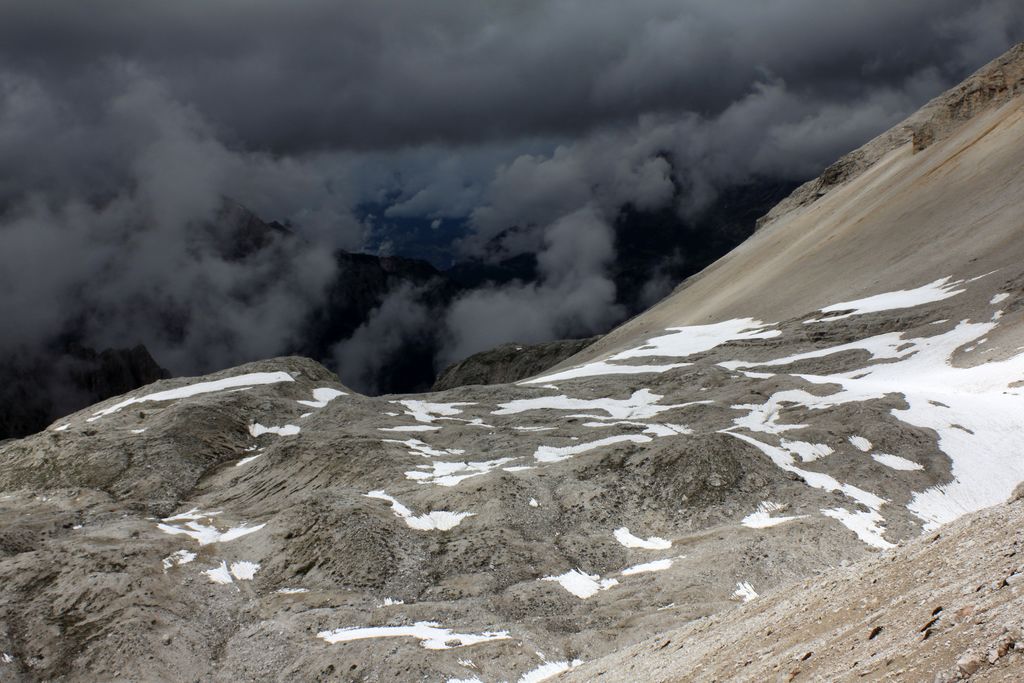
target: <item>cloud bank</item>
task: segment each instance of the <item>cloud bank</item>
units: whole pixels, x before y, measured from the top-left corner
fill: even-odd
[[[94,2],[9,0],[0,25],[0,317],[5,322],[0,351],[13,357],[73,332],[94,346],[146,344],[160,363],[177,373],[201,372],[289,350],[304,316],[318,305],[334,272],[333,249],[360,250],[366,236],[358,208],[370,201],[383,207],[383,218],[464,219],[470,231],[456,247],[464,257],[497,259],[535,253],[539,279],[468,293],[443,313],[446,361],[506,340],[534,341],[600,331],[623,316],[609,272],[617,257],[613,226],[623,205],[693,216],[709,205],[722,189],[756,178],[799,180],[810,176],[1024,37],[1024,7],[1014,0],[823,3],[813,0],[714,2],[691,0],[531,0],[513,3],[399,0],[294,0],[183,0],[171,3]],[[343,377],[357,378],[376,362],[369,350],[388,347],[442,314],[417,309],[415,292],[400,289],[357,334],[332,352]],[[273,238],[261,248],[238,254],[236,226],[223,218],[227,196],[267,219],[288,222],[297,238]]]

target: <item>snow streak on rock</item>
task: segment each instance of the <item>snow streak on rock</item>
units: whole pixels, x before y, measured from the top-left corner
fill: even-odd
[[[249,426],[249,433],[254,437],[258,437],[264,434],[275,434],[279,436],[293,436],[300,433],[300,427],[295,425],[273,426],[264,426],[258,423],[255,423]]]
[[[457,526],[466,518],[471,517],[475,513],[467,512],[433,511],[420,515],[415,515],[410,509],[382,490],[367,492],[366,497],[383,500],[390,503],[393,513],[404,521],[409,528],[425,531],[447,531]]]
[[[671,541],[658,537],[651,537],[644,539],[638,537],[631,533],[627,527],[620,527],[614,531],[614,536],[619,543],[625,547],[630,548],[640,548],[650,550],[661,550],[670,549],[672,545]]]
[[[507,631],[486,631],[480,634],[457,633],[448,628],[442,628],[437,622],[419,621],[410,626],[354,627],[321,631],[316,635],[329,643],[336,643],[375,638],[408,637],[419,639],[422,647],[432,650],[440,650],[474,645],[480,643],[508,639],[509,635]]]
[[[557,582],[568,592],[582,599],[587,599],[599,592],[613,587],[619,584],[616,579],[602,579],[596,574],[592,575],[586,574],[576,568],[561,575],[545,577],[540,580],[545,581]]]
[[[571,661],[563,661],[546,662],[534,669],[525,673],[518,679],[517,683],[541,683],[579,666],[583,663],[579,658]]]
[[[767,528],[788,522],[800,518],[800,516],[787,516],[771,517],[772,513],[783,511],[787,507],[781,504],[769,501],[763,501],[758,506],[756,511],[744,517],[741,523],[750,528]]]
[[[297,402],[302,405],[315,408],[323,408],[330,402],[340,396],[347,395],[343,392],[332,388],[317,388],[313,390],[313,400],[298,400]]]
[[[225,531],[220,531],[213,523],[212,518],[220,514],[219,512],[202,512],[196,509],[167,518],[157,525],[157,528],[165,533],[175,535],[186,535],[196,541],[202,546],[220,542],[228,542],[261,530],[266,524],[251,526],[244,524],[229,528]],[[209,521],[205,524],[199,522],[204,519]],[[170,522],[181,522],[185,524],[173,524]]]
[[[661,559],[632,566],[622,570],[621,575],[626,576],[637,574],[661,571],[669,569],[673,563],[673,559]]]
[[[103,417],[117,412],[131,405],[146,402],[160,402],[192,397],[206,393],[269,384],[295,381],[287,372],[265,372],[263,373],[253,373],[188,385],[175,389],[168,390],[128,399],[94,413],[87,421],[91,422]]]
[[[834,315],[803,321],[807,324],[833,321],[866,314],[914,307],[943,300],[967,291],[959,287],[964,284],[963,280],[950,281],[950,277],[944,277],[926,285],[910,290],[898,290],[851,301],[834,304],[821,309],[822,313],[836,313]]]
[[[631,359],[652,357],[681,358],[707,351],[730,341],[774,338],[782,334],[779,330],[771,329],[760,321],[750,318],[743,318],[707,325],[668,328],[669,334],[653,337],[640,346],[617,353],[603,360],[585,364],[568,370],[524,381],[520,384],[538,384],[599,375],[645,373],[661,373],[687,364],[681,363],[658,365],[636,366],[617,362]]]

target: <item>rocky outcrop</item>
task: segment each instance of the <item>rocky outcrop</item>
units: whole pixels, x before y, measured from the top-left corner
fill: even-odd
[[[565,340],[536,344],[505,344],[491,350],[475,354],[446,368],[439,376],[431,391],[441,391],[467,385],[483,385],[511,383],[536,375],[560,363],[593,343],[597,337],[583,339]]]

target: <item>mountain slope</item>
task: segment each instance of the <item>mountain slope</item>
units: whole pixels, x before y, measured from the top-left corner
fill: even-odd
[[[953,561],[967,542],[925,547],[920,534],[1007,499],[1024,477],[1024,376],[1022,231],[1024,96],[995,97],[915,150],[912,134],[816,200],[779,214],[749,240],[654,308],[544,375],[508,385],[460,387],[428,395],[367,397],[352,393],[318,364],[297,357],[263,361],[203,377],[166,380],[59,420],[46,431],[0,448],[0,680],[168,680],[535,681],[575,667],[583,680],[631,677],[632,654],[649,658],[642,672],[669,679],[736,676],[718,645],[737,637],[750,648],[766,618],[787,624],[786,640],[764,641],[754,680],[781,673],[789,651],[814,651],[876,677],[881,671],[839,656],[847,622],[865,618],[846,603],[848,617],[817,626],[822,588],[777,588],[829,572],[830,581],[853,576],[852,601],[888,566],[909,567],[930,591],[941,591],[946,574],[924,568],[938,557]],[[979,548],[1012,547],[1018,504],[950,527],[955,539],[977,534]],[[682,655],[650,655],[650,639],[689,623],[683,643],[704,639]],[[1006,79],[1024,60],[1019,47],[974,78]],[[949,571],[966,579],[1010,570],[1015,556]],[[998,614],[1016,604],[1015,580],[982,596]],[[949,671],[953,649],[916,666],[928,675]],[[800,664],[809,679],[837,671],[812,655]],[[893,584],[892,593],[917,600],[912,588]],[[899,642],[876,634],[879,654]],[[989,641],[973,630],[956,645]],[[847,576],[833,568],[860,562]]]
[[[957,681],[1019,681],[1024,670],[1024,562],[1020,556],[1024,535],[1024,504],[1017,502],[981,512],[953,523],[940,532],[916,539],[894,554],[834,570],[781,587],[741,608],[703,619],[585,665],[566,677],[564,681],[647,682],[704,680],[735,681]]]
[[[1020,256],[1020,201],[1022,185],[1020,138],[1024,120],[1019,99],[1024,90],[1024,46],[1019,45],[898,126],[844,158],[874,161],[870,166],[840,173],[831,170],[802,187],[773,211],[756,234],[643,315],[616,330],[580,355],[580,360],[598,356],[671,326],[748,316],[769,320],[784,320],[832,303],[882,291],[916,287],[942,276],[974,275],[1001,267],[1015,268]],[[917,150],[914,131],[928,126],[936,118],[931,146]],[[949,122],[965,99],[973,103],[966,120]]]

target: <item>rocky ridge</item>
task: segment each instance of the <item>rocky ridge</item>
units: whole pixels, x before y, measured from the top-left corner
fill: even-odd
[[[537,344],[504,344],[494,349],[476,354],[449,366],[439,375],[432,388],[435,392],[472,384],[498,384],[515,382],[543,372],[585,348],[595,341],[597,337],[582,339],[562,340]]]

